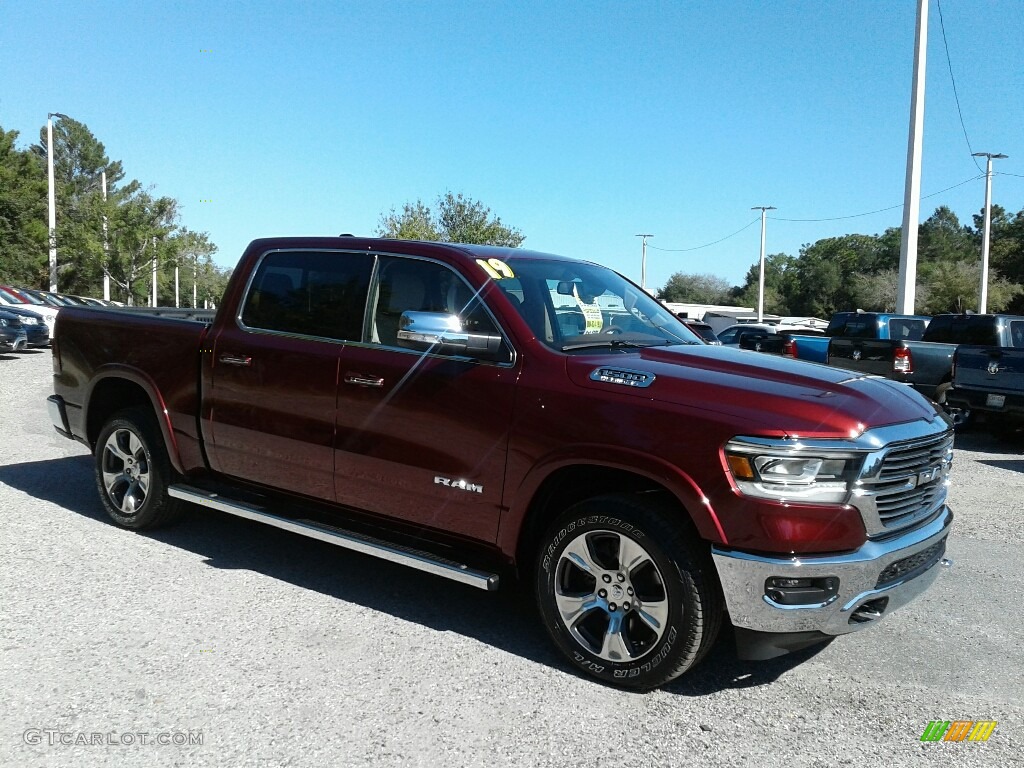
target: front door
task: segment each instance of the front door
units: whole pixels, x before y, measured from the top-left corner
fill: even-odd
[[[336,493],[339,502],[403,520],[419,526],[443,530],[484,541],[495,541],[498,526],[517,371],[508,346],[506,359],[485,361],[420,352],[402,348],[396,336],[402,311],[429,311],[459,314],[465,325],[489,332],[498,332],[492,316],[474,299],[471,287],[447,266],[430,260],[382,256],[371,300],[367,336],[363,345],[347,345],[341,356],[339,372],[339,403],[337,424]]]

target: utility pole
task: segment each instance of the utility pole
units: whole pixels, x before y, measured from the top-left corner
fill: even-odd
[[[984,214],[984,223],[982,249],[982,263],[979,308],[979,314],[987,314],[988,275],[989,267],[990,245],[991,211],[991,191],[992,163],[993,159],[1006,159],[1008,155],[981,152],[973,153],[974,157],[987,157]]]
[[[904,208],[901,241],[899,276],[896,312],[902,314],[914,314],[915,309],[916,277],[918,238],[918,223],[920,215],[920,194],[923,141],[928,12],[929,0],[918,0],[910,123],[908,145]]]
[[[102,223],[104,256],[103,273],[103,297],[106,302],[110,300],[109,252],[108,231],[108,220],[105,207]],[[104,169],[101,173],[102,196],[105,204],[107,200],[107,191],[106,174]]]
[[[758,300],[758,313],[757,320],[759,323],[763,321],[764,309],[764,302],[766,243],[766,212],[769,210],[776,210],[775,206],[755,206],[750,210],[761,210],[761,216],[760,263],[759,289]]]
[[[641,288],[646,291],[646,239],[655,235],[647,233],[649,234],[637,234],[636,236],[642,238],[642,253],[641,276]]]

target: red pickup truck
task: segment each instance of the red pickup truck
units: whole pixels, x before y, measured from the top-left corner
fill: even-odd
[[[940,569],[953,516],[945,503],[953,450],[950,423],[929,401],[906,387],[874,377],[705,344],[657,301],[618,274],[595,264],[520,249],[343,237],[254,240],[239,262],[212,323],[93,308],[61,310],[53,343],[54,394],[47,402],[55,429],[90,446],[100,498],[117,524],[142,530],[175,521],[190,503],[234,514],[491,591],[508,576],[532,585],[543,624],[571,664],[604,681],[633,689],[656,688],[693,667],[711,647],[723,621],[731,621],[742,657],[768,658],[871,625],[928,588]]]

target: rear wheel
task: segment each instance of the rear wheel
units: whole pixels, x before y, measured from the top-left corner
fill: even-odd
[[[158,527],[176,521],[184,511],[185,503],[166,494],[173,473],[157,426],[151,414],[139,407],[118,412],[105,424],[98,437],[95,452],[95,477],[100,496],[108,515],[121,526],[138,530]]]
[[[701,546],[688,520],[677,519],[682,513],[630,496],[613,495],[586,500],[567,510],[548,530],[536,566],[535,589],[542,620],[556,645],[579,668],[603,681],[626,688],[648,690],[664,684],[693,667],[713,644],[721,622],[721,602],[709,555]]]

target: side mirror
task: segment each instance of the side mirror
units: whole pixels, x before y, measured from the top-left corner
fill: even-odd
[[[504,344],[501,335],[470,332],[465,330],[459,317],[453,314],[416,311],[406,311],[401,314],[397,336],[397,342],[400,347],[438,354],[456,356],[465,356],[488,360],[496,360],[505,359]]]

